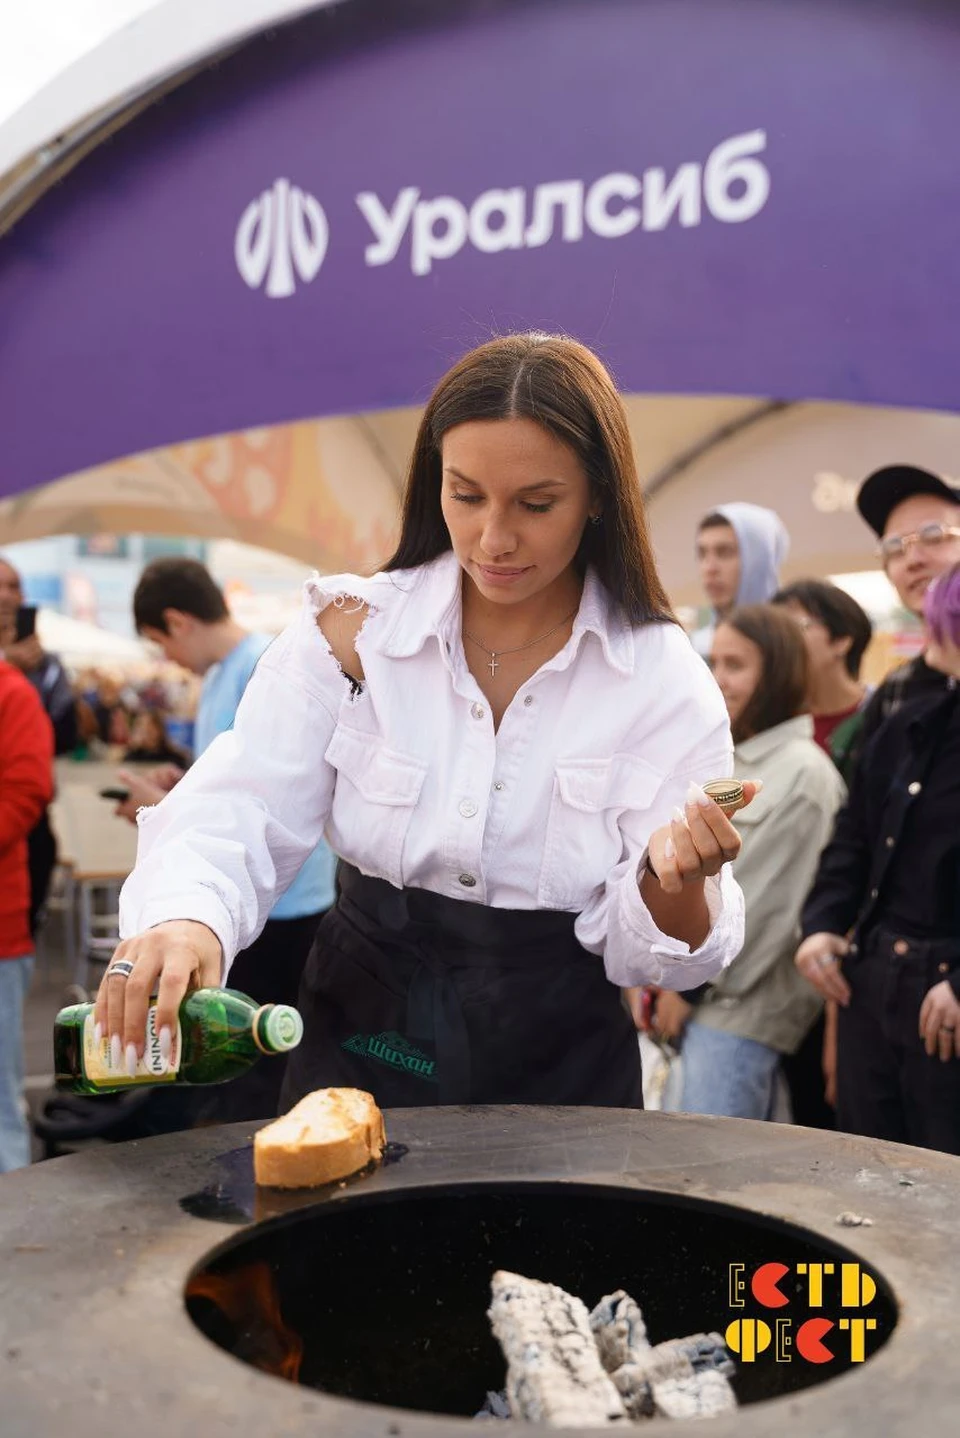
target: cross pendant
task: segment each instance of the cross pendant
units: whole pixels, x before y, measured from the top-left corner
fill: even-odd
[[[496,654],[491,654],[489,662],[489,665],[491,676],[495,678],[496,671],[499,666]]]

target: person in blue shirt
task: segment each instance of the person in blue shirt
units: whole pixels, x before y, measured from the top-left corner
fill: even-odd
[[[194,730],[194,756],[199,756],[219,734],[231,728],[241,697],[259,659],[272,640],[271,636],[248,632],[231,617],[222,592],[202,563],[192,559],[165,556],[149,563],[141,575],[133,597],[134,622],[140,635],[160,648],[167,659],[203,677]],[[230,972],[230,985],[260,1002],[296,1003],[302,971],[321,917],[334,901],[336,857],[323,841],[306,860],[292,884],[275,905],[261,935],[235,959]],[[286,1060],[273,1057],[233,1082],[206,1091],[185,1090],[197,1112],[190,1114],[190,1122],[226,1122],[275,1117]],[[144,777],[122,769],[121,778],[131,797],[117,810],[132,820],[138,807],[159,802],[182,774],[168,764]]]

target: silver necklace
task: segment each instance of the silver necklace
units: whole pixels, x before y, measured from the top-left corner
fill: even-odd
[[[514,654],[528,649],[544,641],[551,636],[577,614],[579,605],[544,634],[513,648],[496,651],[490,649],[485,645],[474,635],[464,629],[464,637],[468,638],[489,656],[489,665],[491,676],[495,677],[499,665],[499,656]]]

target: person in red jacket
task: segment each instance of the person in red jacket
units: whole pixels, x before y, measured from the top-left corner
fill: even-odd
[[[53,786],[54,729],[32,684],[14,667],[0,660],[0,1174],[25,1165],[30,1161],[29,1131],[22,1108],[23,1054],[23,1006],[33,964],[33,948],[30,927],[30,883],[27,837],[52,798]]]

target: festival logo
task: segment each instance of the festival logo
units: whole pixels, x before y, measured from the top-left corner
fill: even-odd
[[[856,1262],[801,1262],[792,1267],[778,1262],[766,1262],[749,1271],[743,1263],[729,1264],[729,1308],[740,1314],[727,1325],[724,1342],[743,1364],[753,1364],[764,1356],[778,1363],[802,1362],[817,1365],[862,1363],[874,1345],[866,1337],[877,1330],[877,1318],[867,1312],[877,1296],[877,1282]]]

